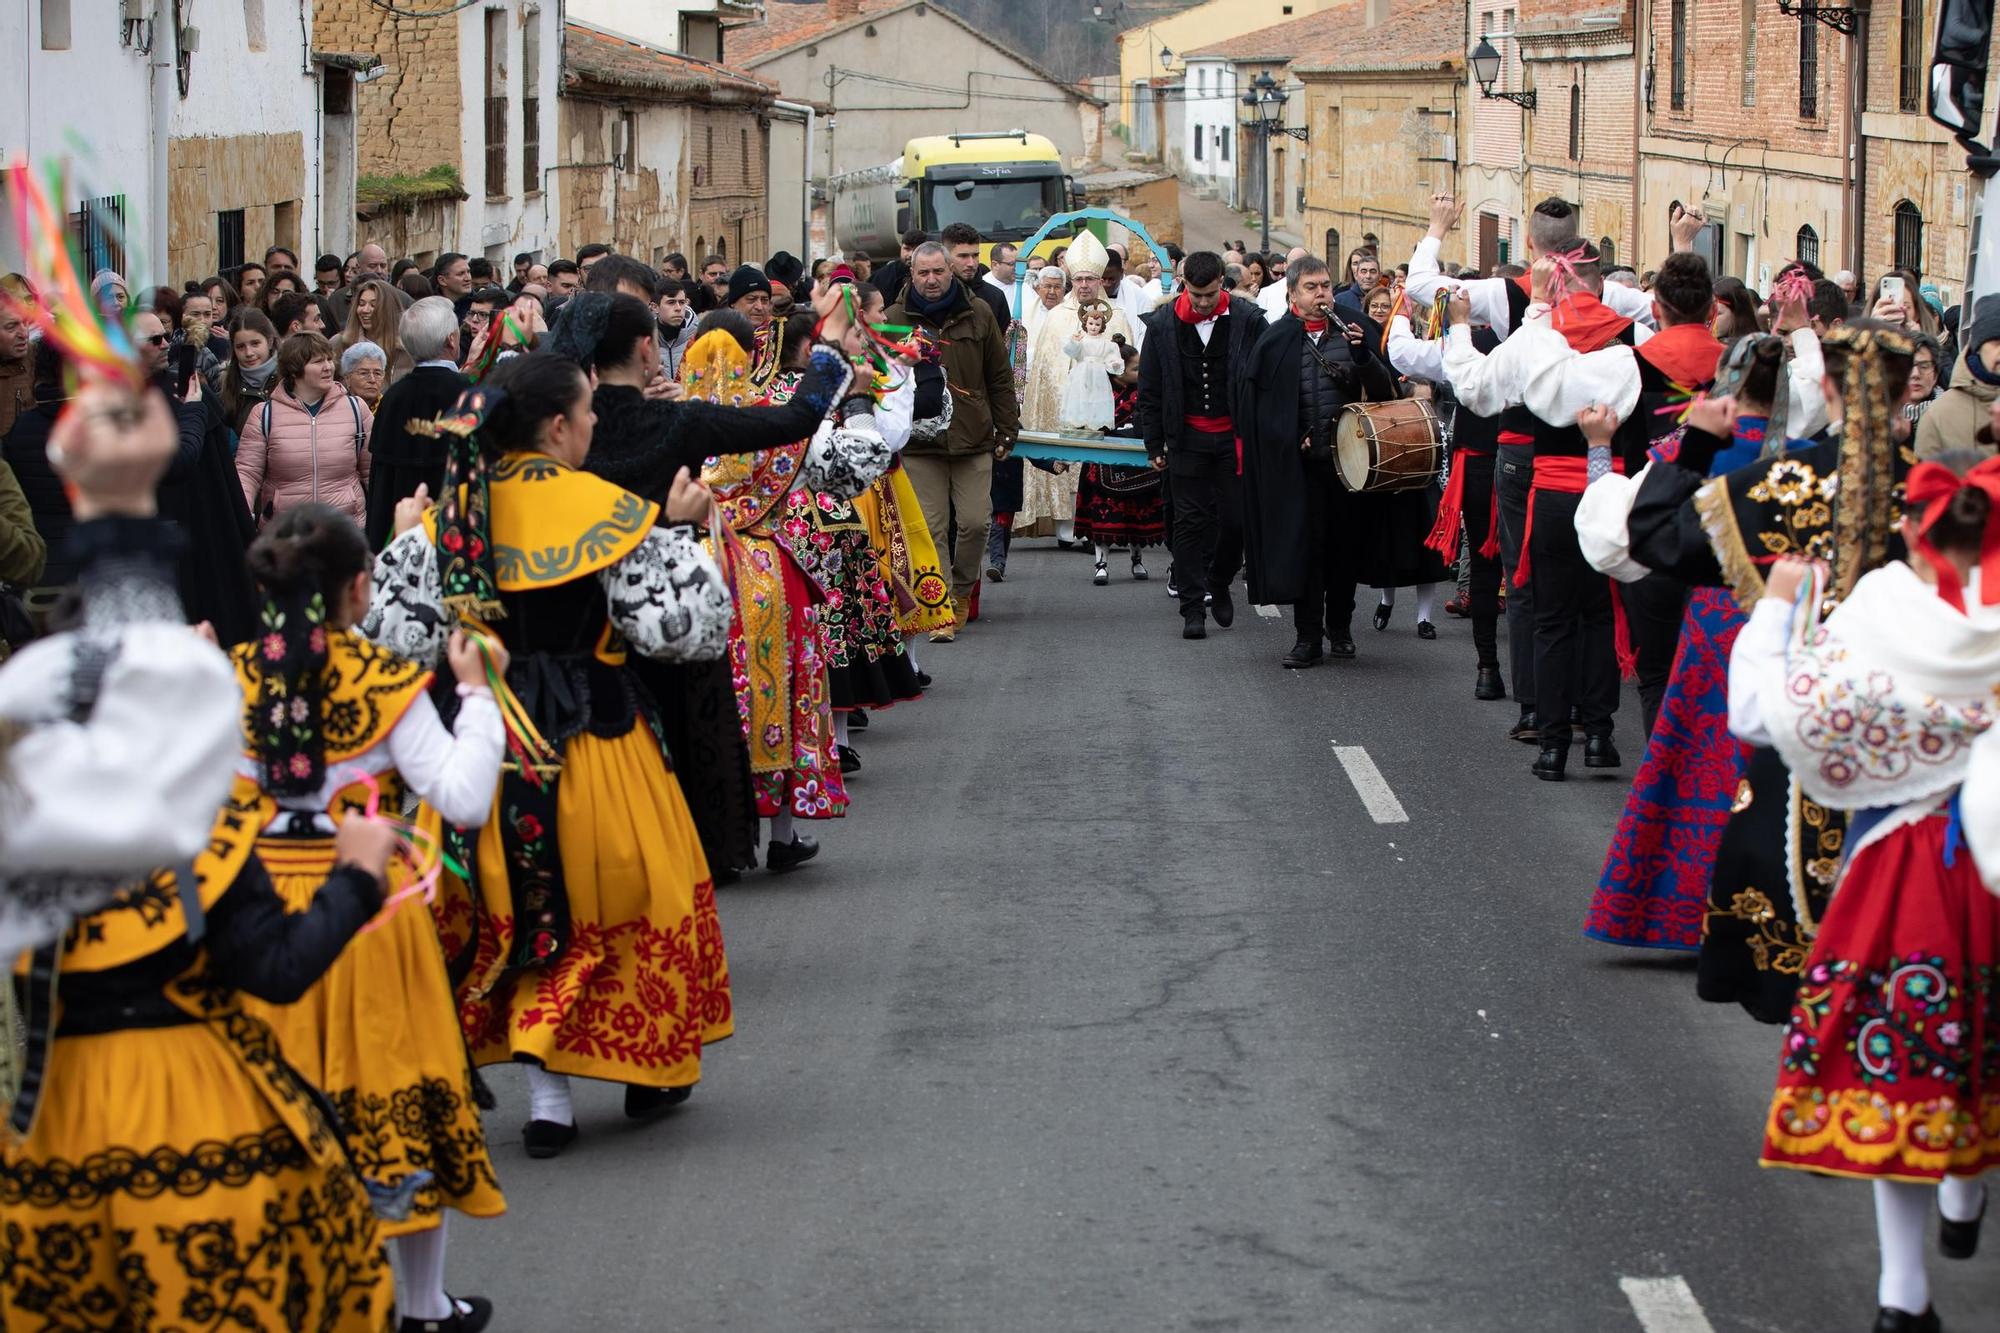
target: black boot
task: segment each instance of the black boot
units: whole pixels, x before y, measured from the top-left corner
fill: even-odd
[[[1505,700],[1507,694],[1499,668],[1493,665],[1482,664],[1478,669],[1474,693],[1475,699],[1483,701]]]
[[[1226,628],[1233,624],[1234,612],[1233,602],[1227,584],[1221,584],[1214,590],[1208,610],[1219,627]]]
[[[1540,744],[1540,728],[1536,713],[1532,710],[1525,710],[1507,735],[1509,739],[1532,744]]]
[[[1183,612],[1184,620],[1183,639],[1197,640],[1206,638],[1205,613],[1199,606]]]
[[[1537,760],[1531,765],[1531,773],[1540,780],[1555,782],[1564,781],[1569,746],[1562,744],[1542,744]]]
[[[1986,1211],[1986,1200],[1982,1194],[1982,1203],[1979,1215],[1968,1221],[1954,1221],[1940,1215],[1940,1230],[1939,1249],[1944,1257],[1961,1260],[1973,1258],[1977,1250],[1983,1218]]]
[[[782,843],[772,843],[766,851],[766,867],[770,873],[785,873],[814,858],[820,850],[816,839],[800,834],[795,834],[789,841]]]
[[[1584,763],[1586,768],[1619,768],[1622,761],[1609,733],[1586,737]]]
[[[1356,655],[1356,646],[1350,634],[1342,634],[1330,637],[1328,651],[1330,657],[1343,659],[1353,659]]]
[[[1289,652],[1281,658],[1281,666],[1288,669],[1304,669],[1316,666],[1323,660],[1324,654],[1319,641],[1300,639]]]

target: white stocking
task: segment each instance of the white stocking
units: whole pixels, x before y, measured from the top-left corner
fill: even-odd
[[[1926,1235],[1933,1190],[1918,1184],[1878,1179],[1873,1184],[1881,1260],[1878,1299],[1879,1305],[1917,1315],[1929,1308],[1930,1298],[1925,1260]]]
[[[913,670],[921,670],[916,651],[916,644],[918,636],[905,636],[904,643],[906,656]]]
[[[840,746],[848,746],[850,742],[850,714],[844,711],[834,713],[834,727],[836,744]]]
[[[1391,587],[1377,588],[1379,605],[1393,608],[1396,601],[1396,589]]]
[[[574,1118],[568,1076],[551,1072],[531,1064],[527,1069],[531,1105],[529,1118],[564,1125],[574,1125]]]
[[[1979,1219],[1986,1204],[1986,1187],[1979,1179],[1947,1174],[1941,1181],[1938,1190],[1938,1204],[1940,1212],[1946,1219],[1956,1222],[1971,1222]]]
[[[793,815],[788,808],[771,817],[770,841],[772,845],[788,843],[793,840]]]
[[[1099,563],[1105,563],[1107,559],[1108,549],[1104,543],[1100,542],[1093,542],[1095,559]]]
[[[1417,607],[1417,618],[1420,622],[1431,621],[1434,608],[1437,585],[1433,583],[1417,584],[1415,591]]]
[[[1058,540],[1067,543],[1074,541],[1074,520],[1069,520],[1058,521],[1056,533]]]
[[[444,1285],[446,1242],[445,1217],[441,1214],[437,1228],[397,1237],[394,1242],[398,1264],[397,1312],[401,1317],[427,1321],[449,1319],[454,1312]]]

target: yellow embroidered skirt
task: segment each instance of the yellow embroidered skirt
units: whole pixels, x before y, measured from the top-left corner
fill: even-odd
[[[344,1163],[322,1167],[307,1153],[236,1057],[207,1026],[194,1024],[57,1038],[52,1045],[42,1103],[30,1137],[0,1149],[0,1305],[7,1327],[63,1329],[248,1328],[377,1331],[387,1327],[393,1296],[391,1272],[364,1189]]]
[[[415,1169],[433,1172],[434,1185],[418,1192],[409,1218],[380,1224],[386,1237],[436,1228],[445,1205],[477,1218],[497,1216],[506,1211],[472,1094],[471,1073],[435,925],[421,900],[411,900],[372,930],[356,936],[306,996],[293,1005],[274,1006],[244,995],[244,1008],[273,1027],[287,1062],[329,1098],[347,1127],[349,1147],[361,1171],[370,1179],[393,1185]],[[304,912],[335,862],[332,839],[261,838],[256,849],[288,911]],[[435,832],[438,818],[426,807],[421,816]],[[392,871],[391,894],[403,885]]]
[[[904,470],[899,466],[852,502],[868,529],[872,548],[881,553],[882,569],[896,595],[898,624],[905,636],[955,626],[949,586],[915,492]]]
[[[648,1087],[683,1087],[699,1081],[701,1048],[734,1032],[728,966],[709,871],[684,797],[649,727],[642,721],[623,736],[607,739],[585,732],[567,741],[556,795],[557,843],[569,916],[568,941],[551,964],[506,973],[482,995],[478,983],[514,952],[516,930],[501,829],[505,801],[481,832],[476,849],[480,915],[472,983],[460,991],[460,1017],[478,1064],[525,1060],[557,1073]]]

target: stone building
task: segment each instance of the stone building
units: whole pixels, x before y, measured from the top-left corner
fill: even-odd
[[[911,137],[948,132],[1023,129],[1049,137],[1073,168],[1099,160],[1102,104],[989,34],[924,0],[768,0],[759,21],[724,28],[723,59],[732,67],[780,88],[785,99],[814,106],[822,118],[814,139],[812,175],[815,179],[893,161]]]
[[[764,258],[768,132],[764,115],[777,91],[761,81],[708,62],[573,21],[566,25],[560,139],[569,171],[559,243],[566,251],[596,240],[652,263],[677,250],[696,263],[705,253],[720,253],[732,261]]]
[[[1245,33],[1263,30],[1345,3],[1349,0],[1206,0],[1174,13],[1149,6],[1144,22],[1118,33],[1120,102],[1115,117],[1126,129],[1132,150],[1167,161],[1165,150],[1179,142],[1179,135],[1165,133],[1169,104],[1178,105],[1185,68],[1185,54],[1225,42]]]
[[[1535,92],[1535,108],[1524,115],[1529,128],[1524,146],[1523,214],[1545,198],[1561,197],[1580,207],[1582,236],[1598,245],[1610,262],[1642,259],[1635,251],[1635,73],[1632,0],[1620,0],[1592,10],[1559,0],[1526,0],[1514,31],[1522,77],[1520,86],[1495,81],[1495,90],[1523,87]],[[1481,98],[1483,105],[1514,114],[1517,108],[1500,100]],[[1471,95],[1481,97],[1476,81]]]
[[[562,44],[558,7],[533,0],[494,0],[423,18],[361,0],[313,0],[314,43],[321,49],[379,57],[381,74],[356,90],[357,191],[378,232],[387,227],[401,238],[392,249],[423,259],[445,250],[482,254],[506,272],[513,253],[556,254],[564,167],[556,160],[557,96]],[[394,223],[385,217],[383,199],[416,201],[405,211],[392,204]]]
[[[68,215],[87,267],[120,270],[134,287],[196,279],[280,245],[308,254],[322,242],[317,169],[324,153],[316,113],[323,71],[295,14],[257,0],[203,11],[199,34],[160,21],[164,2],[136,6],[147,18],[126,17],[133,8],[89,0],[41,0],[0,5],[0,140],[35,161],[70,158],[72,197],[57,201]],[[10,227],[0,239],[0,270],[19,267]]]
[[[1176,170],[1187,180],[1210,189],[1226,204],[1254,213],[1264,208],[1264,178],[1269,173],[1271,226],[1298,226],[1306,192],[1305,145],[1290,135],[1271,134],[1266,152],[1260,156],[1260,135],[1252,128],[1253,112],[1241,99],[1252,94],[1257,80],[1267,74],[1286,101],[1278,123],[1301,129],[1305,123],[1305,89],[1289,70],[1293,52],[1315,39],[1326,26],[1326,15],[1314,15],[1246,33],[1186,54],[1188,131],[1184,139],[1188,155]]]
[[[1489,273],[1496,264],[1521,258],[1521,220],[1533,203],[1527,197],[1526,110],[1503,99],[1483,97],[1469,69],[1466,74],[1461,193],[1467,206],[1462,233],[1448,241],[1445,255]],[[1501,57],[1495,91],[1520,91],[1526,78],[1518,37],[1520,0],[1470,0],[1469,17],[1472,42],[1486,41]]]
[[[1850,39],[1809,17],[1787,17],[1751,0],[1651,0],[1639,89],[1639,191],[1636,262],[1649,266],[1669,252],[1668,218],[1673,201],[1702,211],[1711,222],[1697,243],[1717,272],[1740,277],[1761,292],[1784,261],[1798,255],[1833,271],[1851,262],[1856,237],[1850,210]]]
[[[1304,89],[1304,122],[1309,134],[1302,227],[1308,245],[1322,252],[1339,277],[1348,253],[1362,244],[1364,235],[1376,235],[1383,263],[1392,265],[1408,255],[1428,228],[1428,196],[1440,190],[1458,191],[1459,142],[1465,117],[1464,0],[1350,0],[1328,15],[1328,32],[1293,56],[1292,71]]]

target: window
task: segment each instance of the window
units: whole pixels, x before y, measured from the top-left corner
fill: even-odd
[[[1613,238],[1605,236],[1600,238],[1598,245],[1600,260],[1600,272],[1617,266],[1616,253],[1616,244]]]
[[[1341,239],[1339,229],[1330,227],[1325,230],[1325,243],[1324,256],[1330,257],[1326,260],[1329,264],[1338,263],[1341,252]]]
[[[1569,158],[1573,161],[1580,161],[1582,157],[1581,89],[1579,84],[1573,82],[1569,92]]]
[[[752,164],[749,129],[743,127],[739,132],[740,151],[743,176],[746,183],[753,183],[756,178],[752,168]]]
[[[273,243],[295,251],[300,245],[300,200],[289,200],[273,205]]]
[[[71,0],[40,0],[41,49],[50,51],[67,50],[71,49]]]
[[[506,198],[508,99],[505,61],[508,12],[501,10],[488,10],[485,14],[485,193],[488,198]]]
[[[1926,65],[1924,10],[1923,0],[1901,0],[1899,80],[1899,110],[1906,114],[1921,111]]]
[[[1230,140],[1232,136],[1231,131],[1227,128],[1218,128],[1217,133],[1220,160],[1227,163],[1230,159]]]
[[[1756,62],[1756,10],[1757,0],[1741,0],[1741,15],[1740,44],[1742,55],[1741,104],[1746,107],[1755,106]]]
[[[1207,69],[1204,67],[1197,70],[1196,83],[1196,90],[1198,95],[1205,95],[1207,91]]]
[[[636,172],[639,149],[638,140],[638,124],[635,111],[622,111],[619,116],[617,126],[616,153],[618,169],[626,173]]]
[[[267,40],[265,6],[264,0],[244,0],[246,44],[251,52],[260,52],[267,49]]]
[[[1799,85],[1799,116],[1805,119],[1817,119],[1818,113],[1819,45],[1819,22],[1816,16],[1817,0],[1801,0],[1800,9]]]
[[[1688,0],[1671,0],[1670,13],[1670,109],[1682,110],[1686,108]]]
[[[1193,156],[1195,161],[1201,161],[1204,157],[1204,144],[1209,132],[1205,126],[1198,126],[1193,137]]]
[[[220,272],[240,267],[244,260],[244,210],[237,209],[217,213],[217,258],[216,267]]]
[[[523,92],[522,104],[523,136],[521,159],[521,189],[524,195],[533,195],[541,191],[540,138],[540,100],[539,96],[541,59],[540,44],[540,12],[531,8],[524,17],[522,54]]]
[[[84,201],[70,218],[71,228],[80,254],[85,261],[84,270],[92,274],[106,267],[125,273],[126,199],[122,194]]]
[[[1893,266],[1920,275],[1924,273],[1924,222],[1920,211],[1914,203],[1906,199],[1895,204],[1894,220]]]
[[[1795,238],[1795,256],[1799,261],[1817,266],[1819,261],[1820,240],[1813,226],[1806,225],[1799,228]]]

